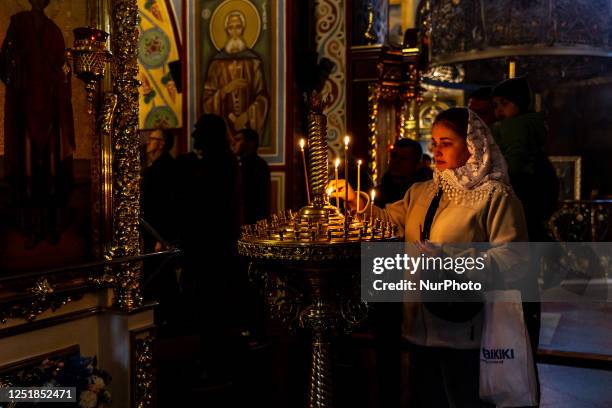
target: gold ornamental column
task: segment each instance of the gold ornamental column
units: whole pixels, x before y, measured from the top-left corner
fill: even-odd
[[[114,0],[112,4],[112,31],[111,46],[114,57],[113,70],[113,92],[117,97],[116,111],[113,122],[112,141],[113,167],[114,172],[113,183],[113,196],[112,257],[122,257],[139,255],[141,251],[139,226],[140,210],[140,188],[139,184],[140,168],[138,126],[138,67],[137,63],[138,25],[139,14],[137,0]],[[114,295],[113,304],[123,310],[129,310],[141,304],[142,300],[140,289],[140,268],[138,264],[132,263],[118,268],[113,277]]]

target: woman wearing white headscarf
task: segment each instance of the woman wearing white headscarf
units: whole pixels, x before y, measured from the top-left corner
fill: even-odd
[[[375,217],[397,224],[406,242],[416,243],[423,251],[436,250],[429,242],[452,243],[486,242],[496,244],[529,241],[522,206],[509,184],[506,163],[488,128],[476,114],[464,108],[452,108],[438,115],[432,129],[435,164],[434,180],[413,184],[402,200],[388,205],[383,209],[374,206]],[[411,343],[410,368],[411,391],[413,406],[458,407],[473,407],[490,406],[479,400],[479,351],[483,320],[482,303],[455,303],[445,309],[443,304],[404,303],[403,337]],[[526,317],[528,329],[533,335],[532,340],[537,347],[539,310]],[[491,254],[497,263],[511,262],[512,253],[493,250]],[[356,196],[349,185],[348,204],[355,208]],[[342,198],[345,183],[340,180],[337,187]]]

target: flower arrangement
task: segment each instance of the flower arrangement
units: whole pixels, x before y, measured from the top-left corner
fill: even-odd
[[[107,387],[110,383],[111,377],[107,372],[97,367],[97,357],[82,357],[78,355],[65,357],[56,357],[44,360],[40,365],[23,369],[2,380],[14,386],[33,387],[76,387],[76,393],[80,408],[105,408],[111,405],[111,395]],[[50,408],[56,404],[50,403],[45,403],[45,408]]]

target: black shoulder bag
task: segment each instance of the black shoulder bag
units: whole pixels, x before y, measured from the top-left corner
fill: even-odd
[[[483,308],[484,303],[480,301],[473,301],[457,302],[441,300],[439,301],[429,301],[423,302],[425,308],[432,314],[441,319],[456,323],[469,321]],[[440,188],[432,200],[425,217],[422,234],[422,240],[424,241],[429,239],[431,229],[434,217],[439,206],[443,191]],[[441,282],[449,278],[444,271],[433,271],[430,281],[436,279]],[[443,295],[445,299],[452,293],[448,292]],[[428,298],[434,298],[433,294],[428,294]]]

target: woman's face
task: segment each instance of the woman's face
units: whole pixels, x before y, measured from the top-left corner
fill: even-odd
[[[453,130],[442,122],[435,125],[432,130],[433,150],[436,168],[440,171],[448,169],[454,169],[462,166],[466,163],[470,156],[465,138],[459,135]]]

